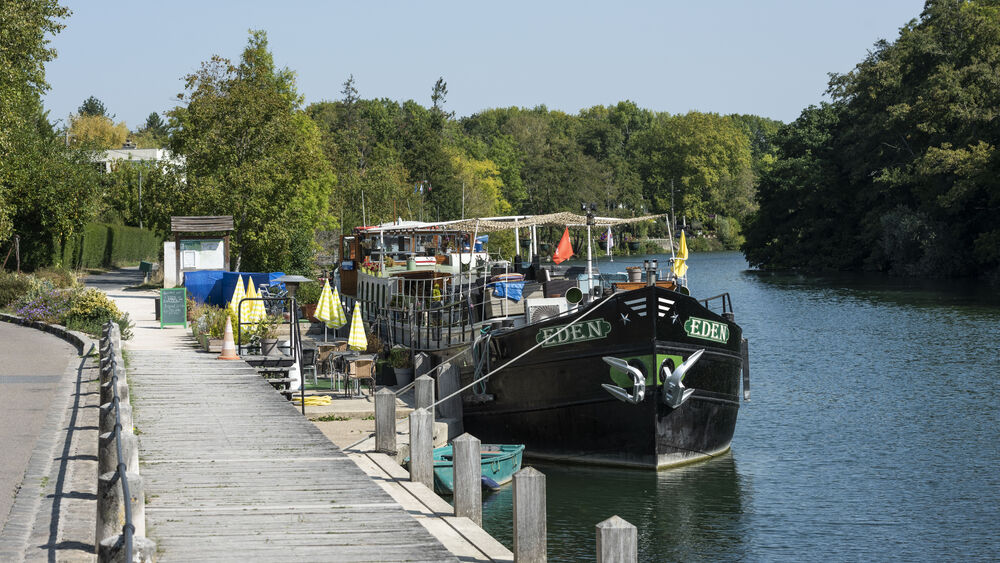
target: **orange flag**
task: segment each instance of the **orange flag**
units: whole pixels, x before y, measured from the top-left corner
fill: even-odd
[[[570,258],[574,253],[572,248],[568,231],[568,227],[564,229],[564,233],[561,238],[553,255],[553,262],[558,264]]]

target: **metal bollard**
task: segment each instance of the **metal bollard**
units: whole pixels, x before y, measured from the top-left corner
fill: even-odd
[[[99,544],[105,539],[121,533],[125,520],[125,511],[121,483],[114,472],[101,474],[98,479],[95,543]],[[136,536],[145,536],[144,498],[142,478],[137,473],[127,472],[127,477],[131,502],[132,518]]]
[[[633,525],[616,515],[596,525],[597,545],[597,563],[637,563],[637,528]]]
[[[384,388],[375,392],[375,421],[376,451],[394,455],[397,449],[396,440],[396,396],[393,391]]]
[[[543,562],[547,560],[547,544],[545,475],[530,466],[514,474],[513,481],[513,541],[515,562]]]
[[[465,433],[453,440],[454,494],[454,516],[468,517],[478,525],[482,526],[482,486],[481,441],[468,433]]]
[[[429,488],[433,490],[433,420],[431,414],[426,409],[418,408],[409,415],[410,437],[410,461],[409,468],[411,481],[423,483]]]
[[[427,375],[423,375],[415,379],[415,403],[417,408],[428,410],[432,418],[435,418],[435,410],[432,406],[434,402],[434,391],[435,383],[434,379]]]

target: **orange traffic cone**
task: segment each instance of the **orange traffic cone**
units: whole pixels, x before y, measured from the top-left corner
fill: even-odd
[[[241,359],[236,350],[231,323],[231,318],[227,317],[221,354],[216,358],[222,360],[237,360]]]

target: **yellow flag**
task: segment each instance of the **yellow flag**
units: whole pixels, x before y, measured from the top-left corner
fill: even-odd
[[[685,262],[688,258],[688,249],[686,243],[685,233],[682,229],[678,252],[675,258],[672,269],[675,276],[679,278],[684,276],[688,268]]]

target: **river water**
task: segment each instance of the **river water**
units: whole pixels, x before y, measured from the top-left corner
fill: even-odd
[[[1000,292],[985,285],[948,282],[920,283],[866,275],[808,276],[753,272],[738,253],[692,254],[688,274],[693,296],[701,298],[729,292],[751,351],[752,399],[742,405],[731,453],[706,462],[659,472],[526,462],[547,475],[549,561],[595,560],[595,524],[616,514],[638,527],[640,561],[800,561],[810,557],[824,561],[899,560],[994,560],[1000,557],[1000,456],[997,440],[1000,420]],[[511,485],[484,498],[484,528],[511,547]],[[602,258],[601,271],[622,271],[636,260],[616,259],[613,265]]]

